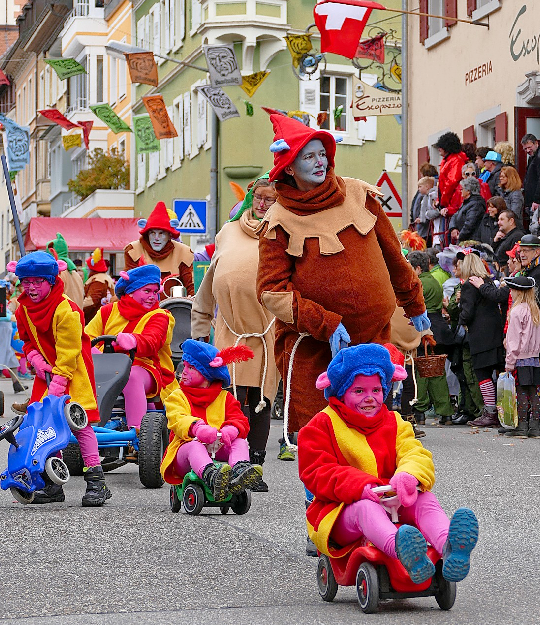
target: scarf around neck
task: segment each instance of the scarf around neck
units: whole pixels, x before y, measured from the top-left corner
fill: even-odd
[[[155,251],[151,246],[144,234],[140,239],[141,244],[143,248],[150,257],[155,260],[162,260],[166,258],[173,252],[174,248],[173,240],[171,238],[160,252]]]
[[[26,293],[21,294],[18,299],[19,304],[25,308],[31,322],[35,327],[39,333],[43,334],[51,329],[52,320],[58,306],[63,299],[64,287],[63,281],[57,276],[56,281],[47,297],[37,303],[33,302]]]
[[[340,177],[336,176],[333,168],[329,167],[324,182],[319,185],[310,191],[302,191],[283,182],[276,182],[277,201],[288,210],[298,215],[304,215],[321,211],[338,206],[344,202],[346,194],[346,188],[344,180]]]
[[[129,321],[132,321],[140,319],[148,313],[160,307],[157,301],[151,309],[146,308],[137,302],[131,297],[128,295],[123,295],[118,302],[118,311],[123,317]]]
[[[329,402],[331,408],[345,421],[348,426],[352,427],[363,434],[367,435],[372,433],[381,426],[389,412],[387,408],[384,404],[376,415],[372,417],[367,417],[358,412],[347,407],[345,404],[335,397],[330,397]]]
[[[180,383],[181,390],[184,393],[192,407],[203,408],[205,409],[216,399],[223,389],[221,380],[218,380],[211,383],[209,387],[205,388],[188,387]]]

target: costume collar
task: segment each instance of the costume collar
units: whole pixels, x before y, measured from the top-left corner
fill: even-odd
[[[150,309],[148,309],[141,305],[128,295],[123,295],[118,302],[118,311],[123,317],[129,321],[139,319],[150,312],[159,308],[159,304],[156,302],[154,306]]]
[[[380,427],[380,426],[389,414],[387,407],[383,404],[381,409],[374,417],[367,417],[356,411],[348,408],[345,404],[335,397],[330,397],[329,402],[331,407],[347,424],[365,435],[370,434]]]
[[[188,387],[180,383],[181,389],[188,399],[191,405],[202,408],[205,408],[215,401],[223,389],[221,380],[213,381],[208,388],[200,388]]]

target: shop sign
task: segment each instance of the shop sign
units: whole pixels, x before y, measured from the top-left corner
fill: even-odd
[[[485,63],[474,68],[465,73],[465,84],[468,85],[492,73],[493,72],[492,63],[491,59],[489,62]]]
[[[353,77],[353,99],[352,106],[354,119],[363,116],[400,115],[402,112],[402,105],[401,92],[392,92],[386,91],[372,87],[363,82],[356,77]]]
[[[510,53],[513,60],[518,61],[521,57],[525,57],[534,54],[536,58],[537,63],[540,64],[540,34],[534,34],[528,38],[522,34],[521,28],[518,23],[524,23],[527,18],[521,19],[527,11],[527,6],[525,3],[520,9],[516,16],[509,34],[510,44]],[[534,20],[529,20],[530,23],[535,24]]]

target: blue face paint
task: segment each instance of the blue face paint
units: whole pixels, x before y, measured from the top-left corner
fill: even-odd
[[[298,154],[296,158],[290,167],[293,176],[299,190],[304,191],[310,191],[325,181],[328,164],[328,160],[324,146],[321,140],[315,139],[306,144]]]

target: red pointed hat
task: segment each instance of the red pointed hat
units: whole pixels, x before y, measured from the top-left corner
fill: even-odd
[[[274,153],[274,166],[269,175],[271,181],[283,178],[283,170],[293,162],[300,151],[308,142],[317,139],[321,140],[326,150],[329,167],[334,167],[334,160],[336,149],[336,141],[332,134],[323,130],[316,130],[295,119],[289,117],[273,109],[262,107],[270,116],[274,131],[274,142],[270,147],[270,151]]]
[[[102,273],[107,273],[108,268],[107,262],[103,259],[103,248],[96,248],[90,257],[85,260],[89,269],[95,272]]]
[[[141,235],[143,235],[152,229],[158,229],[163,230],[169,233],[173,239],[177,239],[181,235],[176,228],[179,224],[178,219],[170,219],[165,203],[160,201],[156,205],[154,209],[149,216],[148,219],[141,219],[137,222],[141,230],[139,231]]]

